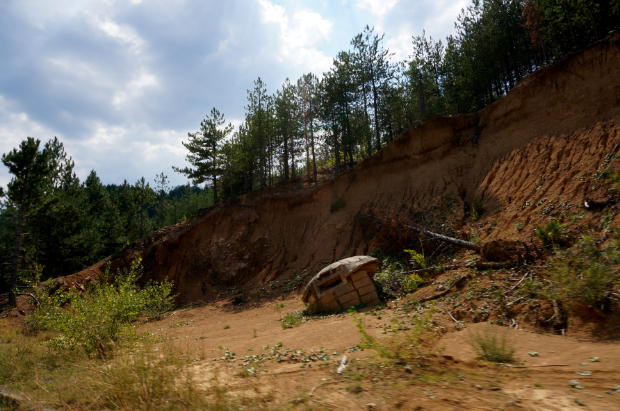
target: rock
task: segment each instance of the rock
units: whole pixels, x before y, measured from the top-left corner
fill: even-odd
[[[373,403],[370,403],[366,405],[367,409],[370,410],[375,410],[377,409],[377,405]]]
[[[475,385],[474,387],[479,390],[481,390],[484,388],[480,385]]]
[[[300,404],[305,402],[305,399],[300,397],[301,398],[296,398],[292,400],[291,401],[292,404]]]

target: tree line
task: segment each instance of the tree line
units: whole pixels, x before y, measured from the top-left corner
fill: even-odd
[[[2,162],[13,176],[6,192],[0,187],[0,194],[3,198],[0,216],[0,293],[11,291],[9,298],[12,305],[16,295],[42,280],[75,273],[118,251],[123,247],[157,229],[189,218],[200,209],[213,204],[213,190],[188,185],[171,188],[166,175],[162,171],[151,183],[143,177],[131,184],[126,181],[119,185],[104,185],[93,170],[83,182],[74,173],[74,161],[67,154],[62,143],[56,137],[42,145],[40,140],[29,137],[16,148],[2,156]]]
[[[581,0],[474,0],[458,17],[455,23],[456,32],[442,41],[427,37],[425,32],[413,37],[410,58],[405,61],[395,61],[384,43],[384,37],[368,26],[351,40],[349,49],[337,54],[330,69],[319,78],[311,72],[294,81],[288,79],[271,95],[260,76],[248,92],[244,122],[235,130],[230,124],[226,127],[224,115],[214,108],[201,123],[199,130],[188,134],[188,141],[183,143],[189,151],[187,158],[192,166],[175,170],[184,174],[196,184],[206,182],[213,189],[215,202],[257,189],[296,179],[305,174],[308,180],[317,184],[317,168],[330,166],[336,175],[376,152],[412,125],[439,116],[447,116],[476,111],[502,97],[523,78],[540,67],[547,65],[608,35],[620,27],[620,2],[616,0],[599,1]]]
[[[0,293],[10,290],[11,304],[20,289],[43,279],[74,273],[118,251],[124,246],[156,229],[188,218],[202,208],[250,191],[299,179],[303,174],[310,183],[318,184],[318,169],[326,168],[337,174],[353,166],[362,159],[375,153],[412,125],[436,117],[476,111],[502,97],[523,78],[534,71],[607,36],[620,28],[620,0],[475,0],[457,16],[454,34],[441,41],[426,36],[425,32],[412,37],[411,55],[404,61],[396,61],[385,46],[384,37],[368,26],[350,41],[350,49],[337,53],[330,68],[320,78],[311,72],[294,81],[287,79],[275,93],[268,93],[266,84],[259,77],[247,94],[244,122],[236,129],[226,122],[224,115],[214,108],[183,143],[188,150],[189,167],[172,167],[192,181],[193,186],[169,187],[167,176],[162,171],[151,184],[144,177],[135,182],[104,186],[93,170],[83,183],[75,176],[73,162],[58,139],[54,138],[42,146],[40,141],[29,137],[19,147],[1,157],[13,177],[6,190],[0,189],[0,197],[4,197],[0,211]],[[204,190],[196,186],[205,183]]]

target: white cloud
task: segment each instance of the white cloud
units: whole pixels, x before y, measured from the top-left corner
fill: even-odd
[[[153,74],[143,73],[138,75],[125,86],[122,91],[117,91],[113,98],[112,103],[117,109],[121,109],[131,101],[143,96],[146,89],[156,87],[159,85],[157,79]]]
[[[142,47],[145,43],[143,39],[138,36],[134,29],[126,25],[121,26],[110,20],[100,21],[102,20],[95,19],[94,24],[102,31],[109,36],[119,41],[124,44],[128,45],[133,53],[140,53]]]
[[[37,138],[44,142],[55,135],[50,130],[35,121],[31,120],[27,114],[17,109],[14,104],[0,94],[0,154],[4,154],[19,146],[20,142],[24,140],[28,136]],[[6,168],[0,162],[0,186],[6,187],[11,178],[11,176]]]
[[[362,9],[369,11],[376,16],[381,17],[391,10],[400,0],[357,0],[357,6]]]
[[[328,69],[332,63],[332,58],[326,55],[318,49],[318,44],[324,41],[328,41],[333,30],[333,23],[319,14],[310,10],[303,10],[296,13],[290,18],[283,7],[272,3],[267,0],[258,0],[262,10],[262,18],[264,23],[276,23],[279,27],[280,62],[284,58],[290,61],[293,65],[306,71],[310,71],[320,74]]]

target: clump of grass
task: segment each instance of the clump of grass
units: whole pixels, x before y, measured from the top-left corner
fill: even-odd
[[[301,324],[302,322],[302,314],[298,312],[296,313],[289,314],[284,316],[282,321],[281,324],[282,328],[285,329],[292,328]]]
[[[470,334],[469,343],[472,347],[479,358],[493,362],[501,363],[514,362],[514,357],[515,349],[508,341],[506,332],[500,333],[496,327],[487,326],[484,331],[472,333]]]
[[[223,328],[224,330],[229,329],[230,329],[230,325],[225,325]]]

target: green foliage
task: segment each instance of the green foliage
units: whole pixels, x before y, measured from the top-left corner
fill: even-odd
[[[404,250],[404,252],[410,255],[411,260],[410,260],[413,268],[426,268],[427,264],[426,260],[425,259],[424,253],[419,253],[415,250]]]
[[[403,279],[406,275],[407,270],[404,264],[392,259],[387,258],[381,261],[381,267],[373,277],[373,280],[379,291],[384,294],[391,297],[397,297],[403,294],[403,287],[402,285]]]
[[[601,304],[613,289],[614,285],[620,283],[620,274],[616,268],[620,262],[620,240],[616,240],[603,250],[599,250],[591,236],[582,236],[572,249],[564,251],[558,250],[549,263],[549,267],[546,273],[547,278],[551,281],[551,291],[557,298],[568,303],[582,302],[591,306]]]
[[[355,318],[356,325],[361,335],[361,341],[359,345],[361,348],[374,350],[380,357],[395,360],[419,358],[422,338],[429,336],[432,325],[432,317],[434,313],[434,309],[428,309],[420,315],[412,317],[413,321],[412,326],[410,330],[402,330],[393,334],[383,343],[372,337],[367,331],[361,318]]]
[[[484,331],[480,332],[471,332],[469,338],[469,343],[472,347],[479,358],[493,362],[504,363],[514,361],[514,357],[515,349],[508,340],[507,333],[506,331],[500,332],[496,326],[487,325]]]
[[[282,328],[285,329],[292,328],[301,324],[302,322],[302,313],[300,312],[296,312],[298,313],[293,313],[285,315],[282,320],[281,325]]]
[[[140,258],[135,258],[129,271],[119,271],[113,278],[110,274],[108,265],[103,275],[93,284],[88,285],[83,293],[73,290],[67,293],[61,291],[50,294],[46,292],[42,294],[36,310],[27,320],[27,324],[34,329],[53,330],[60,335],[49,342],[50,347],[56,350],[82,350],[88,354],[96,353],[103,357],[117,346],[133,341],[136,336],[130,324],[143,316],[157,317],[172,308],[172,298],[170,294],[172,286],[171,282],[149,283],[140,290],[136,289],[136,282],[141,274]]]
[[[282,317],[281,309],[285,307],[285,304],[281,303],[276,303],[273,308],[273,310],[277,312],[279,315],[281,319]]]
[[[411,274],[405,276],[402,280],[402,287],[405,294],[409,294],[417,291],[419,287],[423,285],[426,282],[419,275],[415,274]]]
[[[478,221],[483,213],[484,213],[483,202],[483,196],[471,193],[470,192],[471,202],[471,214],[470,216],[472,221]]]
[[[566,231],[566,225],[563,225],[556,221],[555,220],[548,223],[544,228],[540,226],[536,225],[536,235],[538,239],[542,241],[544,245],[559,244],[565,241],[566,237],[565,233]]]

